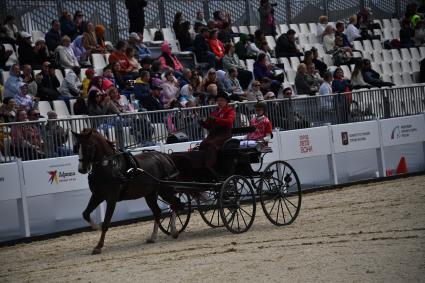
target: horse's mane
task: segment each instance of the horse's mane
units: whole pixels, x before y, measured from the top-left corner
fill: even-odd
[[[92,128],[84,128],[81,132],[80,134],[84,136],[91,135],[97,136],[97,137],[102,139],[102,140],[106,141],[107,144],[113,149],[115,149],[115,142],[113,142],[109,140],[97,131],[96,129]]]

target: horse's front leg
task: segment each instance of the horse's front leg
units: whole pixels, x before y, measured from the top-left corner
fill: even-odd
[[[107,205],[104,222],[103,221],[102,227],[102,231],[101,236],[97,245],[93,250],[92,254],[100,254],[103,247],[106,233],[108,231],[111,221],[111,219],[115,209],[117,200],[115,199],[109,199],[111,200],[107,200]]]
[[[100,228],[94,221],[90,216],[91,214],[96,208],[104,199],[104,198],[94,194],[93,193],[86,208],[83,212],[82,215],[85,220],[91,225],[92,229],[97,230],[101,229]]]
[[[148,243],[155,243],[157,239],[159,224],[160,219],[161,211],[157,203],[157,193],[153,192],[146,196],[146,202],[149,207],[151,210],[154,216],[154,225],[153,230],[151,236],[145,241]]]

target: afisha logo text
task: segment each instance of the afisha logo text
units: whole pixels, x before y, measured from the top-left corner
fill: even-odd
[[[49,183],[51,184],[55,183],[57,184],[66,182],[71,181],[75,181],[76,179],[76,173],[74,172],[59,172],[56,170],[52,171],[48,171],[49,176]]]

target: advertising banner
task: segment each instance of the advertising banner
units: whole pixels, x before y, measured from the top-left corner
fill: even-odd
[[[9,163],[5,164],[0,164],[0,200],[10,200],[17,199],[21,198],[21,193],[19,179],[18,167],[17,163]]]
[[[416,115],[412,116],[396,118],[381,120],[381,124],[383,143],[384,146],[389,146],[405,144],[425,141],[425,115]]]
[[[331,144],[329,136],[329,130],[327,126],[321,127],[306,129],[287,131],[280,133],[281,150],[281,155],[285,161],[286,160],[297,159],[330,154],[331,152],[330,144]]]
[[[83,175],[78,172],[78,156],[72,156],[60,158],[30,161],[22,163],[25,174],[25,182],[27,189],[27,196],[33,196],[77,190],[88,189],[87,175]]]
[[[371,149],[380,147],[378,121],[369,121],[367,122],[355,123],[336,125],[332,126],[333,140],[335,153],[347,152],[361,150]]]
[[[196,142],[188,142],[172,144],[168,144],[163,146],[163,151],[164,153],[181,152],[185,152],[189,151],[198,144],[200,143],[200,141]]]

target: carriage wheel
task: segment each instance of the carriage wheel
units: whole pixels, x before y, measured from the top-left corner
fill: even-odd
[[[275,161],[268,165],[263,172],[259,188],[260,190],[260,199],[263,210],[266,216],[274,225],[281,226],[288,225],[294,222],[299,213],[301,205],[301,187],[298,176],[293,168],[287,163],[283,161]]]
[[[255,194],[249,181],[245,178],[241,176],[230,176],[223,184],[220,191],[219,200],[220,215],[224,225],[229,231],[236,234],[246,232],[252,225],[255,217],[256,209],[256,205]]]
[[[222,227],[223,223],[220,217],[220,215],[218,203],[218,199],[219,193],[212,191],[203,192],[196,200],[199,212],[201,217],[207,225],[213,228]]]
[[[183,210],[176,211],[176,228],[179,233],[183,232],[187,226],[189,222],[191,214],[191,203],[190,196],[185,193],[178,193],[176,195],[184,206]],[[170,204],[159,196],[157,201],[158,205],[161,209],[161,217],[159,225],[160,230],[166,234],[171,235],[170,230],[171,232],[171,213]]]

